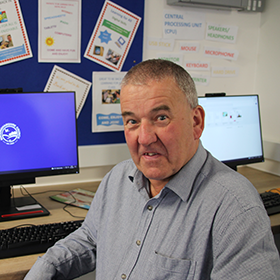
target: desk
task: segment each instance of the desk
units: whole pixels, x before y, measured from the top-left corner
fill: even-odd
[[[77,220],[82,218],[75,218],[63,210],[64,204],[51,200],[49,196],[57,194],[63,191],[68,191],[76,188],[80,188],[91,191],[96,191],[98,186],[100,182],[86,182],[88,183],[71,184],[55,186],[43,187],[30,187],[26,188],[34,197],[36,200],[49,210],[50,214],[48,216],[25,219],[16,220],[14,221],[0,222],[0,229],[4,229],[23,224],[27,223],[32,224],[42,224],[60,222],[66,221]],[[44,254],[34,254],[36,255],[31,255],[13,258],[3,259],[0,260],[0,280],[22,280],[28,271],[35,262],[39,256]],[[75,216],[84,217],[86,216],[87,210],[72,206],[68,206],[67,209],[69,211]],[[19,189],[15,189],[15,197],[22,195]],[[41,193],[41,192],[48,191],[47,193]],[[39,192],[42,194],[35,194]]]
[[[8,228],[10,227],[28,222],[29,223],[37,224],[58,222],[72,220],[76,220],[62,209],[64,205],[60,203],[50,200],[49,196],[58,193],[56,192],[49,192],[49,193],[34,195],[37,200],[50,211],[50,215],[44,217],[4,222],[0,223],[0,229]],[[44,254],[37,254],[26,256],[0,260],[0,280],[22,280],[24,276],[35,262],[38,256],[42,255]],[[263,192],[268,189],[273,188],[280,188],[280,177],[247,167],[242,167],[238,168],[238,172],[248,178],[253,184],[259,192]],[[96,182],[94,183],[82,183],[74,185],[53,186],[46,188],[37,188],[33,187],[27,188],[31,194],[38,192],[41,192],[45,190],[71,190],[78,187],[95,192],[100,182]],[[68,207],[72,214],[79,216],[85,216],[87,212],[86,210],[75,207]],[[279,228],[280,224],[280,214],[270,216],[272,228]],[[19,191],[18,193],[15,195],[19,195]]]

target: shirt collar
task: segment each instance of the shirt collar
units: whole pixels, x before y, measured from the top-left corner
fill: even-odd
[[[206,160],[207,156],[207,153],[200,142],[197,150],[195,154],[188,163],[184,166],[182,168],[166,185],[165,187],[168,188],[178,195],[183,201],[187,201],[190,195],[197,177]]]
[[[183,201],[187,201],[192,189],[194,183],[201,168],[204,164],[207,157],[207,152],[203,147],[200,140],[198,148],[195,154],[187,164],[176,174],[174,176],[166,185],[164,188],[168,188],[178,195]],[[130,180],[139,191],[144,188],[147,188],[149,184],[147,178],[143,174],[143,173],[138,170],[134,164],[135,167],[131,170],[128,176]]]

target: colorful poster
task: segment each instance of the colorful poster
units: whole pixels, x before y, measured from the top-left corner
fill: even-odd
[[[55,62],[76,63],[80,62],[81,23],[81,0],[61,0],[55,1],[43,0],[39,0],[39,28],[38,30],[39,34],[38,58],[39,62]]]
[[[91,82],[89,82],[86,80],[62,68],[55,65],[52,71],[44,90],[45,92],[58,91],[75,91],[76,93],[76,111],[77,119],[82,109],[86,99],[91,86]]]
[[[120,72],[126,57],[129,50],[138,27],[140,23],[141,18],[110,1],[105,1],[103,8],[91,37],[84,55],[85,57],[114,71]]]
[[[189,12],[184,9],[172,9],[168,10],[164,10],[163,17],[163,32],[164,38],[169,38],[187,40],[200,40],[204,39],[205,29],[205,14],[197,12]]]
[[[10,63],[25,59],[32,57],[32,52],[30,46],[23,19],[21,12],[20,6],[18,0],[7,0],[3,1],[0,1],[0,66]]]
[[[121,72],[117,73],[113,72],[93,72],[92,83],[93,81],[92,94],[92,132],[117,131],[123,131],[123,123],[120,106],[120,84],[126,72]]]

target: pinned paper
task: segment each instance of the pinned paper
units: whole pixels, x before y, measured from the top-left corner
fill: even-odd
[[[208,85],[210,81],[210,76],[205,75],[201,75],[191,74],[191,76],[193,80],[197,87],[198,85],[201,86],[208,86]]]
[[[32,53],[24,23],[23,18],[21,12],[20,6],[18,0],[10,1],[0,1],[0,62],[0,66],[14,62],[32,57]]]
[[[220,58],[230,60],[237,60],[239,53],[237,50],[226,49],[211,47],[205,47],[204,51],[204,55],[210,57]]]
[[[191,43],[181,42],[180,45],[180,49],[179,47],[180,52],[189,53],[197,53],[199,51],[200,45],[199,43]]]
[[[196,12],[189,12],[184,9],[176,9],[164,10],[163,17],[163,32],[164,38],[182,39],[193,40],[200,40],[204,39],[205,27],[205,14]]]
[[[39,37],[38,44],[39,48],[38,53],[38,58],[39,62],[57,62],[80,63],[81,27],[81,1],[77,0],[58,0],[54,1],[44,0],[39,0]]]
[[[167,39],[159,38],[149,37],[147,41],[147,49],[153,50],[166,51],[173,51],[174,47],[174,39]]]
[[[171,61],[175,63],[177,63],[177,64],[182,66],[183,64],[183,56],[182,54],[166,53],[159,53],[161,54],[157,54],[157,58],[160,59]]]
[[[186,69],[186,70],[190,71],[191,70],[196,70],[201,71],[201,70],[205,71],[209,71],[210,69],[210,62],[208,61],[194,61],[186,60],[184,65]]]
[[[103,7],[85,52],[84,57],[108,68],[114,71],[121,71],[123,65],[141,20],[141,18],[136,15],[112,2],[105,0]]]
[[[235,43],[236,41],[237,34],[238,28],[237,26],[219,25],[211,23],[208,23],[206,29],[206,34],[205,39],[208,40],[223,42],[228,43]]]
[[[93,83],[92,92],[92,132],[119,131],[123,131],[123,121],[121,113],[120,102],[120,85],[123,78],[126,72],[121,72],[117,73],[113,72],[93,72],[92,79]]]
[[[91,86],[91,82],[89,82],[86,80],[66,70],[55,65],[52,71],[44,90],[45,92],[58,91],[75,91],[76,93],[76,115],[78,119],[78,117],[82,109],[86,99]]]
[[[212,77],[234,77],[238,76],[239,68],[237,67],[213,67],[212,70]]]

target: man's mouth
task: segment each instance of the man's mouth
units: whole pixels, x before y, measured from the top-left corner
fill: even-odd
[[[145,156],[153,156],[157,155],[157,153],[144,153]]]

